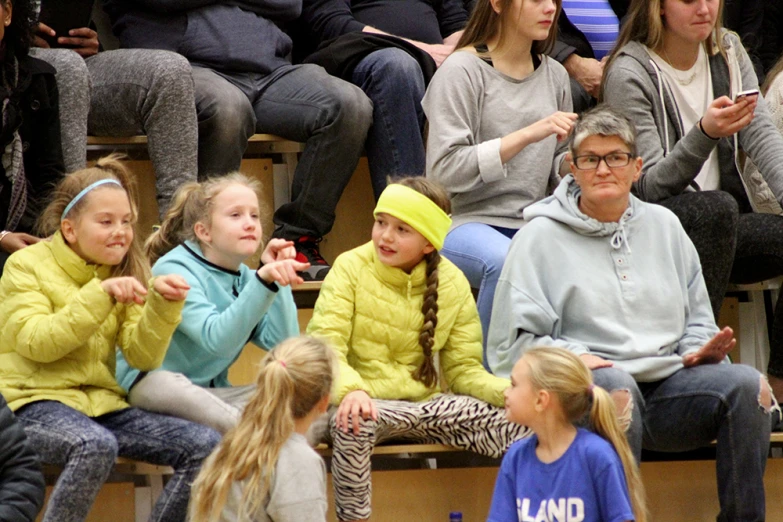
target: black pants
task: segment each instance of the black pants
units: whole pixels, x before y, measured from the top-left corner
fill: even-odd
[[[719,191],[686,192],[660,203],[675,213],[694,244],[700,257],[704,276],[714,313],[717,317],[729,282],[743,284],[757,282],[783,275],[783,216],[753,213],[740,214],[735,199],[727,193]],[[783,301],[779,297],[770,334],[770,355],[768,374],[783,378]]]

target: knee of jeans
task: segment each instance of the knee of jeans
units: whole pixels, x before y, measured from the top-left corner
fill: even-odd
[[[760,385],[757,399],[759,407],[764,413],[768,413],[777,412],[780,416],[781,412],[781,409],[768,381],[764,375],[760,375]]]
[[[406,52],[400,49],[390,48],[372,53],[369,58],[375,58],[372,63],[372,77],[377,78],[377,82],[403,89],[408,89],[413,95],[418,94],[417,102],[424,96],[424,79],[419,62]]]
[[[227,92],[204,98],[197,108],[198,115],[199,139],[208,139],[212,144],[221,143],[233,144],[238,140],[243,143],[255,132],[255,116],[247,99],[240,91],[235,92]]]
[[[620,426],[623,431],[627,431],[631,424],[634,406],[633,397],[629,389],[616,389],[611,392],[610,395],[615,404],[618,419]]]
[[[325,86],[325,94],[319,121],[317,127],[324,127],[334,125],[339,125],[341,136],[345,139],[359,138],[363,143],[373,119],[372,115],[373,109],[372,103],[363,91],[358,87],[338,79],[333,79],[330,84]]]

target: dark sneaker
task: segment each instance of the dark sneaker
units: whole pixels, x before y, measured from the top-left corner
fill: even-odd
[[[303,236],[295,241],[295,247],[297,252],[296,261],[310,263],[310,268],[298,274],[306,281],[323,281],[331,267],[321,255],[319,251],[318,245],[322,239],[309,236]]]

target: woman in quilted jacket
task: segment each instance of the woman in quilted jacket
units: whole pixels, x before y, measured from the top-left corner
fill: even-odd
[[[185,521],[190,487],[202,462],[219,440],[218,432],[198,424],[129,407],[114,376],[117,346],[132,365],[147,371],[159,366],[179,320],[188,285],[179,275],[163,275],[150,280],[148,288],[140,282],[149,280],[149,267],[134,233],[137,213],[129,171],[114,156],[99,160],[97,166],[68,175],[54,190],[53,199],[40,219],[41,236],[52,236],[11,255],[0,282],[0,390],[24,428],[31,445],[43,462],[63,467],[49,500],[43,521],[84,521],[98,492],[119,456],[170,466],[176,470],[153,511],[151,521]]]
[[[371,512],[370,459],[374,444],[393,439],[448,444],[498,458],[513,441],[528,434],[527,428],[506,421],[503,393],[510,381],[490,375],[482,366],[482,331],[476,306],[468,281],[458,268],[438,253],[451,224],[450,203],[443,188],[422,178],[408,178],[387,186],[375,207],[372,241],[339,256],[324,282],[307,333],[329,340],[337,354],[340,368],[333,395],[328,437],[334,446],[332,469],[337,517],[341,521],[367,520]]]

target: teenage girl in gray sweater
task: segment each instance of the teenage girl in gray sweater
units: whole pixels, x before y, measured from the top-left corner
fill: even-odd
[[[427,148],[427,176],[436,179],[449,190],[453,207],[453,226],[446,239],[442,253],[464,271],[472,286],[479,289],[478,307],[485,339],[488,328],[495,288],[512,236],[523,225],[522,211],[528,205],[543,198],[559,180],[560,165],[565,154],[565,141],[576,118],[573,113],[568,74],[561,65],[544,54],[553,44],[556,34],[554,30],[561,7],[561,0],[523,1],[491,0],[477,4],[454,54],[448,58],[433,77],[422,104],[429,121]]]

